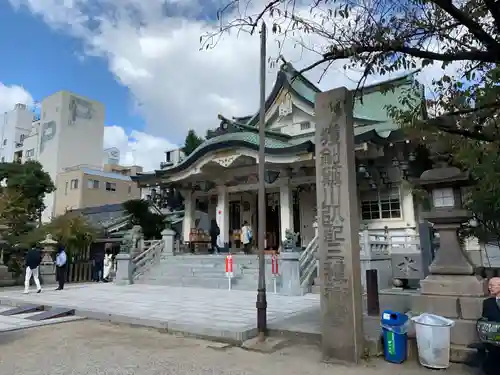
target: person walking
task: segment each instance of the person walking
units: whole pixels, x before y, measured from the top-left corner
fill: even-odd
[[[28,294],[29,292],[30,281],[33,276],[33,278],[37,288],[37,293],[41,293],[42,289],[39,279],[39,267],[41,263],[42,257],[41,251],[34,246],[30,250],[29,249],[25,258],[25,268],[26,266],[25,275],[25,286],[24,293]]]
[[[110,248],[106,248],[106,254],[104,260],[103,277],[103,281],[105,282],[109,282],[113,266],[113,256],[112,252]]]
[[[105,251],[100,249],[99,249],[95,252],[94,257],[94,273],[93,277],[94,281],[98,282],[103,280],[104,278],[104,271]]]
[[[217,224],[216,219],[212,219],[209,233],[211,241],[211,248],[209,251],[211,254],[216,253],[218,254],[220,250],[218,245],[217,242],[218,237],[220,234],[220,229],[218,225]]]
[[[59,247],[57,252],[56,259],[56,278],[58,282],[58,288],[55,289],[57,290],[63,290],[66,276],[67,262],[67,256],[65,251],[63,247]]]
[[[252,232],[251,228],[246,220],[245,222],[244,220],[243,226],[241,230],[240,240],[243,245],[243,250],[246,255],[250,254],[250,248],[253,235]]]

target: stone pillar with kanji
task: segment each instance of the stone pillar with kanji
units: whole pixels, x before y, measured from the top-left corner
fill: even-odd
[[[321,312],[322,352],[325,360],[337,360],[357,363],[363,355],[364,347],[361,289],[358,203],[354,152],[353,99],[352,93],[345,88],[341,88],[317,94],[315,105],[316,117],[316,133],[315,138],[319,257],[320,263],[319,272],[321,283]]]

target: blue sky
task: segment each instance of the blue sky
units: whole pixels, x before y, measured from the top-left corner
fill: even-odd
[[[219,40],[213,48],[200,48],[200,37],[214,32],[216,11],[226,0],[1,0],[0,5],[0,110],[8,110],[18,101],[38,100],[61,89],[66,89],[102,102],[106,108],[105,147],[119,147],[123,164],[141,164],[147,169],[155,169],[164,158],[164,151],[182,143],[190,128],[203,135],[207,129],[218,126],[218,113],[227,116],[245,116],[256,112],[259,94],[259,36],[233,32]],[[286,39],[279,44],[272,39],[280,37],[269,35],[268,56],[274,59],[281,54],[299,69],[317,61],[318,55],[296,45],[297,38]],[[363,71],[343,71],[344,61],[332,65],[318,85],[325,90],[340,86],[355,87]],[[319,35],[307,34],[300,38],[309,47],[321,49],[326,43]],[[438,66],[427,66],[419,76],[429,83],[443,73]],[[239,11],[248,14],[259,13],[266,0],[252,0],[252,6]],[[267,90],[273,86],[276,76],[277,65],[267,69]],[[319,69],[307,75],[316,83],[323,71]],[[299,7],[295,10],[305,17],[309,17],[309,9]],[[368,84],[381,77],[370,77]],[[236,12],[225,19],[236,17]]]
[[[134,129],[140,130],[144,129],[144,119],[132,109],[128,88],[118,83],[113,75],[109,70],[106,61],[97,57],[82,58],[82,42],[75,39],[66,34],[53,30],[38,17],[34,17],[32,13],[26,8],[15,11],[8,2],[0,2],[0,45],[3,51],[10,51],[1,54],[0,65],[0,81],[5,85],[21,85],[31,94],[35,101],[43,98],[61,89],[66,89],[102,102],[106,104],[106,124],[119,124],[129,132]]]

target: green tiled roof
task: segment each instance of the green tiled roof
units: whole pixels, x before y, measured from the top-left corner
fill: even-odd
[[[225,134],[206,140],[199,148],[205,147],[209,145],[226,141],[241,141],[256,145],[259,145],[259,134],[256,132],[236,132],[234,133],[229,133]],[[268,135],[265,140],[265,148],[284,148],[289,147],[293,144],[284,141],[271,138]]]

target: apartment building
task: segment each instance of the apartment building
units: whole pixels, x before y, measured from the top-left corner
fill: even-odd
[[[102,166],[103,158],[103,146],[105,109],[101,103],[67,91],[60,91],[43,99],[38,107],[39,115],[35,115],[33,109],[18,103],[12,111],[4,114],[0,120],[1,129],[0,158],[5,162],[35,160],[39,161],[55,183],[59,173],[72,166],[84,164]],[[46,209],[42,215],[42,221],[49,221],[55,213],[55,200],[60,191],[56,191],[46,196],[45,201]]]
[[[14,110],[0,114],[0,162],[5,162],[10,163],[19,159],[19,151],[21,150],[24,139],[30,134],[33,124],[36,117],[31,108],[24,104],[16,104]]]
[[[68,168],[58,175],[56,187],[58,192],[54,212],[55,216],[63,214],[69,210],[79,209],[114,204],[119,204],[131,199],[139,199],[142,193],[136,183],[131,180],[131,176],[135,175],[142,171],[142,167],[136,166],[126,167],[113,164],[107,164],[102,168],[84,165]]]
[[[112,148],[108,148],[104,149],[103,154],[103,165],[109,164],[112,165],[118,165],[120,161],[120,151],[119,149],[115,147],[110,147]]]

